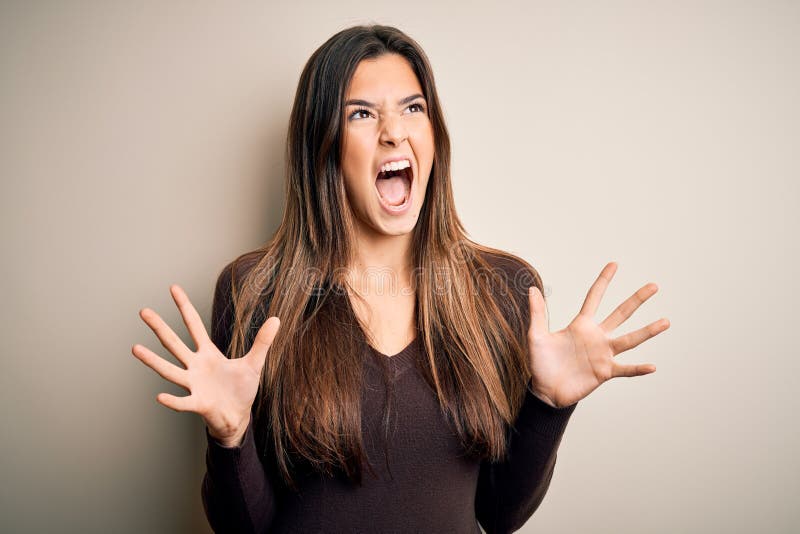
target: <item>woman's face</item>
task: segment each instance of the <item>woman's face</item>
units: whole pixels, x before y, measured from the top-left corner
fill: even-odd
[[[410,232],[414,227],[423,203],[434,155],[433,131],[421,86],[409,62],[399,54],[390,53],[359,63],[347,91],[345,102],[345,131],[344,135],[342,169],[347,194],[360,229],[384,235],[401,235]]]

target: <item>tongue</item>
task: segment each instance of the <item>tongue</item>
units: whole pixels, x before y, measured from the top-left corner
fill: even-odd
[[[394,206],[398,206],[402,204],[409,190],[410,185],[407,179],[403,176],[394,176],[387,178],[378,178],[376,184],[377,189],[382,198],[389,204]]]

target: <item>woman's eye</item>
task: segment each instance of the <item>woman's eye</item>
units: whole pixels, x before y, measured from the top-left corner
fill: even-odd
[[[413,103],[407,108],[410,109],[416,108],[418,111],[423,112],[424,112],[424,107],[419,103]]]
[[[370,114],[369,110],[363,109],[358,109],[351,114],[349,118],[352,119],[357,119],[368,118]]]

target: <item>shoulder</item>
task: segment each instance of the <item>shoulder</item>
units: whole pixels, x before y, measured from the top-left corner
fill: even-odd
[[[249,295],[245,295],[245,281],[249,280],[248,275],[259,263],[264,256],[264,252],[256,250],[242,254],[225,265],[218,275],[214,290],[211,317],[211,337],[216,346],[228,354],[236,320],[236,308],[241,305],[243,299],[246,302],[263,301],[260,295],[254,298]],[[262,305],[257,305],[251,321],[260,321],[265,312]],[[257,281],[250,280],[249,284],[258,285]],[[253,289],[260,291],[257,287]]]
[[[475,249],[480,260],[476,261],[480,269],[486,269],[487,289],[490,293],[500,312],[514,331],[523,336],[530,322],[530,303],[529,288],[534,285],[543,291],[542,279],[537,270],[527,261],[519,256],[509,252],[484,246],[480,246]]]
[[[241,291],[241,286],[242,282],[253,268],[264,258],[264,252],[260,250],[245,252],[226,264],[221,270],[217,278],[217,292],[228,295],[234,291]]]
[[[218,274],[213,294],[212,315],[212,321],[216,323],[225,316],[233,314],[234,303],[243,293],[243,284],[248,275],[264,255],[261,251],[251,251],[240,255],[225,265]]]
[[[489,285],[490,291],[501,312],[513,327],[520,332],[525,332],[530,321],[530,300],[529,287],[536,286],[544,295],[544,289],[542,279],[537,269],[525,259],[513,253],[489,247],[480,246],[477,250],[486,267],[491,273],[490,278],[495,281]]]
[[[477,251],[478,255],[482,260],[479,270],[486,269],[490,275],[500,277],[505,283],[506,287],[514,296],[527,298],[529,287],[535,286],[542,290],[543,286],[540,274],[528,261],[513,253],[494,248],[481,246]]]

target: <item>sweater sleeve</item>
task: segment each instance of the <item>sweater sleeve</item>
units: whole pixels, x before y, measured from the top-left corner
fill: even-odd
[[[257,453],[253,428],[253,417],[251,412],[250,420],[241,444],[236,447],[226,447],[219,443],[205,430],[207,446],[206,459],[206,469],[201,488],[201,495],[205,513],[211,527],[216,533],[266,533],[276,510],[276,494]],[[231,295],[231,265],[223,270],[218,279],[213,300],[211,338],[215,345],[227,356],[233,320],[233,307]]]
[[[553,408],[539,399],[528,390],[518,418],[512,426],[507,460],[500,462],[481,462],[476,497],[476,517],[487,534],[515,532],[531,517],[542,501],[549,487],[556,461],[557,451],[569,419],[577,404],[561,408]]]

